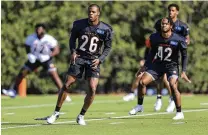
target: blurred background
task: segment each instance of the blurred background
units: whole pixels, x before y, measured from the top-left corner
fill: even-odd
[[[64,1],[66,2],[56,1],[30,1],[26,2],[20,1],[2,1],[1,4],[1,88],[8,88],[23,65],[27,58],[24,46],[24,42],[26,37],[34,32],[34,27],[36,23],[42,22],[46,24],[48,29],[47,33],[55,37],[58,41],[62,52],[56,57],[54,62],[63,81],[69,66],[68,60],[69,56],[69,31],[71,30],[73,21],[87,17],[87,8],[90,4],[95,3],[101,6],[101,20],[111,25],[114,30],[114,37],[112,45],[112,51],[105,61],[101,66],[101,75],[97,93],[121,93],[130,91],[132,81],[134,80],[135,74],[139,67],[139,61],[143,58],[145,49],[145,41],[154,30],[154,23],[159,19],[168,15],[167,10],[167,6],[173,2],[154,2],[150,1],[124,2],[114,2],[110,1],[98,2],[85,2],[81,1],[77,2]],[[207,34],[208,30],[208,2],[187,1],[179,2],[174,2],[180,6],[179,19],[188,24],[190,31],[191,44],[188,47],[188,63],[187,74],[193,82],[190,84],[186,83],[182,80],[180,80],[179,89],[185,93],[208,93],[208,38]],[[39,67],[38,71],[27,76],[27,83],[28,93],[37,94],[55,93],[57,90],[48,74]],[[88,89],[87,83],[83,79],[76,81],[78,82],[71,87],[72,93],[77,93],[84,92],[85,89]]]

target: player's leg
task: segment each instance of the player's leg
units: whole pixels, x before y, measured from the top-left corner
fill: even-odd
[[[164,84],[167,89],[168,89],[169,95],[170,96],[169,99],[169,104],[166,110],[168,112],[173,112],[175,108],[175,104],[173,99],[170,86],[168,81],[167,76],[168,75],[164,74],[163,79]]]
[[[45,64],[47,67],[49,73],[53,81],[56,85],[59,91],[60,91],[60,90],[63,86],[63,84],[58,74],[57,69],[54,64],[53,64],[51,60],[46,63]],[[70,95],[67,95],[66,100],[68,102],[72,101],[70,100],[72,99],[68,96]]]
[[[147,72],[145,72],[142,76],[140,82],[139,80],[138,91],[138,101],[137,106],[132,109],[129,113],[130,115],[134,115],[138,112],[142,112],[143,110],[143,104],[144,96],[146,93],[146,86],[154,80],[154,77],[152,76],[153,75]]]
[[[162,96],[161,91],[163,87],[163,83],[161,79],[159,79],[156,84],[157,90],[157,97],[156,101],[154,105],[154,110],[156,111],[160,111],[160,110],[162,106]]]
[[[173,119],[175,120],[184,119],[184,116],[182,111],[181,110],[181,97],[180,93],[178,89],[178,75],[179,71],[177,67],[171,67],[173,68],[169,68],[167,74],[168,79],[172,94],[174,102],[175,102],[176,110],[176,115]]]
[[[128,94],[123,97],[124,102],[125,101],[129,101],[134,100],[135,96],[136,98],[138,91],[137,87],[138,89],[139,82],[143,73],[142,73],[138,76],[137,76],[132,84],[131,91],[132,92]]]
[[[85,62],[87,63],[85,67],[85,78],[89,79],[88,80],[89,86],[89,90],[87,92],[86,96],[84,100],[84,103],[79,115],[77,116],[77,120],[76,120],[78,124],[82,125],[86,125],[85,121],[84,120],[84,116],[90,106],[93,102],[95,95],[97,87],[99,81],[100,71],[100,65],[97,65],[99,66],[95,69],[92,69],[91,65],[91,61],[87,60]]]
[[[14,98],[18,92],[18,88],[22,80],[31,72],[36,69],[39,65],[39,63],[38,62],[32,63],[31,64],[28,60],[23,67],[21,69],[18,74],[15,78],[15,82],[13,83],[12,84],[12,85],[9,90],[3,89],[2,92],[6,95],[11,97]]]
[[[69,91],[69,87],[76,81],[76,77],[70,76],[70,74],[67,78],[66,82],[65,83],[61,89],[60,89],[56,105],[54,112],[48,119],[47,117],[47,123],[50,124],[54,123],[57,118],[59,117],[59,113],[64,101],[65,101],[66,98]]]
[[[77,58],[75,60],[75,64],[71,64],[69,69],[68,71],[68,75],[64,84],[59,93],[59,94],[56,106],[53,114],[48,118],[47,119],[47,123],[50,124],[54,123],[58,116],[59,116],[59,112],[61,108],[63,103],[66,98],[69,91],[70,86],[76,81],[76,78],[81,78],[84,70],[84,66],[83,59]]]
[[[91,105],[93,102],[95,96],[98,83],[99,79],[97,78],[91,77],[93,78],[89,78],[88,80],[89,84],[89,90],[88,90],[84,100],[84,104],[80,112],[80,113],[77,118],[77,123],[81,125],[86,125],[85,121],[84,120],[84,116],[88,109]]]

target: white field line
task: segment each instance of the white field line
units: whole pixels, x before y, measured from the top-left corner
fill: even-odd
[[[112,122],[114,123],[110,123],[108,124],[112,124],[112,125],[124,123],[125,122]]]
[[[16,113],[7,113],[4,115],[14,115]]]
[[[21,106],[13,106],[3,107],[0,109],[4,110],[19,109],[29,108],[33,108],[48,107],[55,106],[56,102],[53,103],[55,104],[43,104],[35,105]],[[106,103],[110,103],[125,102],[122,100],[102,100],[98,101],[94,101],[93,104],[99,104]],[[66,103],[64,104],[70,105],[79,104],[83,104],[83,102],[73,102],[71,103]]]
[[[180,124],[184,124],[186,122],[175,122],[171,124],[176,124],[176,125]]]
[[[208,105],[208,103],[200,103],[200,105]]]
[[[10,122],[1,122],[1,124],[5,124]]]
[[[115,112],[106,112],[108,113],[104,113],[107,115],[116,114]]]
[[[92,119],[88,119],[84,121],[100,121],[112,119],[128,118],[131,117],[139,117],[150,116],[161,115],[174,114],[172,113],[163,112],[161,113],[156,113],[144,114],[136,115],[126,116],[112,117],[108,118]],[[7,129],[12,129],[21,128],[32,127],[36,127],[44,125],[47,125],[45,124],[36,124],[32,125],[28,125],[18,126],[9,127],[1,128],[2,130]],[[187,113],[188,112],[197,112],[208,111],[208,109],[198,109],[194,110],[184,110],[183,112]],[[53,124],[55,124],[74,123],[77,121],[65,121],[63,122],[57,122]]]

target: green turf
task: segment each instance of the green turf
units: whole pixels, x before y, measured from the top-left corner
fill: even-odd
[[[186,135],[208,135],[208,105],[200,105],[200,103],[208,103],[208,96],[182,96],[183,110],[188,112],[184,112],[185,120],[177,121],[173,121],[172,118],[175,114],[175,113],[170,114],[164,113],[168,103],[168,97],[163,97],[163,106],[161,112],[153,112],[153,106],[155,101],[155,97],[145,97],[144,106],[144,112],[139,114],[136,116],[126,118],[130,109],[136,105],[136,100],[129,102],[122,101],[122,95],[118,96],[96,96],[94,103],[86,114],[85,119],[87,123],[87,126],[80,126],[76,124],[75,119],[82,106],[84,96],[72,95],[73,102],[69,103],[65,103],[60,112],[64,112],[56,122],[59,124],[47,125],[45,121],[35,121],[34,118],[47,116],[52,114],[55,104],[57,96],[29,96],[26,98],[21,98],[11,99],[2,95],[1,109],[2,107],[1,116],[1,121],[2,135],[116,135],[114,134],[123,135]]]

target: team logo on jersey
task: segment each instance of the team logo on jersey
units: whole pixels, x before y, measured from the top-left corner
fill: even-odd
[[[170,41],[170,45],[177,46],[178,44],[178,42],[176,41]]]
[[[174,28],[178,31],[181,31],[182,29],[182,27],[178,26],[177,26]]]
[[[104,34],[104,30],[98,29],[97,28],[97,33],[102,34]]]

